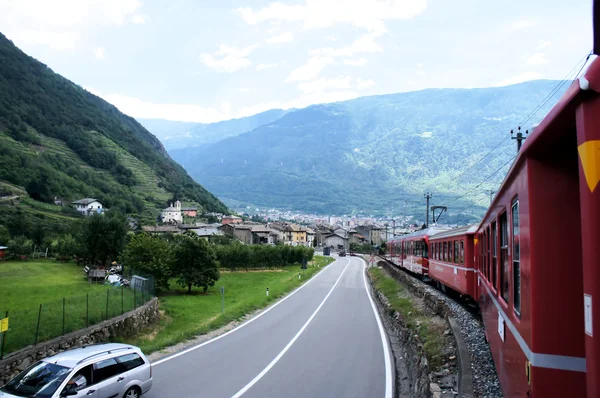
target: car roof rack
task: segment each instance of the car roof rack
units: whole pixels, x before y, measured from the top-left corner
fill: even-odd
[[[132,347],[118,347],[120,348],[115,348],[95,353],[78,361],[77,364],[78,365],[96,356],[101,355],[110,354],[119,351],[126,350],[130,350],[134,348]]]

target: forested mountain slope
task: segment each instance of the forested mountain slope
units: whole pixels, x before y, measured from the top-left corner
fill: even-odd
[[[254,204],[328,213],[362,212],[383,214],[387,212],[414,214],[424,219],[424,192],[434,192],[433,205],[448,205],[450,213],[469,215],[474,220],[490,200],[484,190],[497,188],[508,167],[507,163],[516,153],[516,145],[509,134],[552,90],[558,82],[540,80],[510,86],[478,89],[430,89],[406,93],[367,97],[336,103],[312,106],[286,114],[282,118],[241,135],[223,140],[208,147],[174,150],[171,155],[183,165],[191,175],[221,197]],[[568,83],[522,127],[531,128],[533,123],[540,120],[566,88]],[[500,146],[482,161],[477,161],[500,142]],[[482,185],[478,186],[498,168],[502,168]]]
[[[195,202],[208,211],[228,211],[225,205],[188,175],[184,169],[170,158],[160,141],[132,118],[120,112],[117,108],[52,71],[48,67],[22,52],[0,33],[0,180],[25,188],[30,197],[43,202],[52,202],[55,197],[71,200],[92,196],[102,201],[106,207],[151,218],[173,198]]]

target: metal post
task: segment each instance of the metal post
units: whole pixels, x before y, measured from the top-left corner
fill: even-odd
[[[122,300],[121,305],[122,303],[122,316],[124,313],[124,289],[122,285],[121,287],[121,291],[122,295],[121,295]]]
[[[1,359],[2,361],[5,350],[5,345],[7,333],[7,331],[3,333],[2,334],[2,341],[0,347],[0,361]],[[7,310],[4,317],[7,318],[9,313]]]
[[[137,289],[133,288],[134,294],[133,299],[134,297],[134,309],[138,308],[137,307],[136,294],[136,290]]]
[[[432,196],[429,192],[425,195],[427,208],[426,213],[426,224],[425,222],[426,229],[429,225],[429,201]]]
[[[224,314],[224,286],[221,287],[222,304],[222,314]]]
[[[86,293],[86,329],[89,325],[89,293]]]
[[[39,309],[37,323],[35,337],[34,345],[37,345],[39,331],[39,327],[41,316],[42,308],[42,304],[40,304]]]
[[[63,296],[63,309],[62,326],[62,334],[64,337],[65,333],[65,308],[66,300]]]
[[[108,318],[108,312],[109,300],[109,296],[110,290],[111,289],[107,290],[106,303],[105,316],[105,320],[109,319]]]

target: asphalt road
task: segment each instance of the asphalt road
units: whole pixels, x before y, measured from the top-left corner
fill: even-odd
[[[353,257],[344,257],[337,260],[296,291],[237,328],[210,341],[158,361],[153,366],[154,385],[145,398],[245,397],[361,397],[392,398],[392,375],[390,351],[382,326],[366,287],[363,261]]]

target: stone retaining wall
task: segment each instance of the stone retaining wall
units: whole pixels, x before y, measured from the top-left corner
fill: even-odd
[[[461,331],[452,318],[452,312],[449,306],[441,299],[422,289],[422,288],[416,280],[405,272],[393,266],[388,262],[384,260],[378,260],[376,264],[386,270],[388,274],[411,291],[414,295],[422,298],[427,306],[436,314],[445,318],[450,326],[457,345],[458,366],[459,376],[458,390],[460,397],[469,398],[473,396],[473,382],[470,361]]]
[[[154,298],[142,306],[119,316],[97,324],[39,344],[35,346],[30,346],[10,354],[0,361],[0,387],[31,364],[38,360],[75,347],[90,344],[110,341],[118,337],[127,337],[135,335],[138,331],[156,322],[160,317],[157,298]]]
[[[402,362],[404,363],[403,370],[407,373],[401,380],[396,380],[395,387],[396,390],[395,397],[404,397],[427,398],[431,397],[429,377],[429,364],[424,354],[424,350],[422,344],[405,323],[399,313],[392,309],[387,298],[373,287],[373,282],[367,273],[370,284],[371,291],[388,332],[392,332],[395,338],[397,338],[402,348],[392,345],[396,367]],[[398,379],[399,375],[397,372],[396,377]]]

